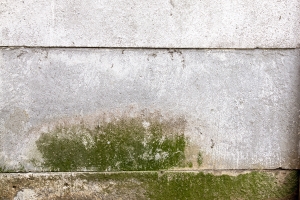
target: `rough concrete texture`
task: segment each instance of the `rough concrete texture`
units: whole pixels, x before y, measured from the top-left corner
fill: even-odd
[[[144,0],[134,0],[130,1],[120,0],[90,0],[86,1],[78,0],[69,1],[61,0],[31,0],[21,1],[1,0],[0,5],[0,46],[65,46],[114,47],[158,47],[181,48],[290,48],[300,47],[300,33],[299,0],[280,0],[276,1],[270,0],[226,0],[218,1],[204,0],[200,1],[196,0],[158,0],[154,1]]]
[[[47,160],[56,141],[71,144],[70,152],[64,148],[69,160],[64,169],[73,169],[76,152],[82,152],[79,147],[86,148],[87,155],[91,155],[88,148],[95,145],[99,138],[92,133],[107,133],[106,143],[111,148],[129,144],[120,139],[123,143],[116,141],[112,145],[108,139],[112,133],[128,134],[136,146],[129,146],[124,151],[126,156],[131,156],[135,149],[142,149],[136,158],[147,157],[156,160],[175,151],[184,152],[187,166],[191,168],[198,168],[207,169],[269,169],[278,168],[297,169],[299,165],[298,152],[299,90],[300,50],[182,50],[167,50],[77,49],[1,48],[0,53],[0,120],[1,152],[0,156],[2,171],[31,171],[50,170],[43,167],[43,158]],[[163,128],[150,133],[156,135],[155,141],[160,141],[156,153],[140,144],[149,144],[147,127],[152,127],[151,119],[158,121]],[[171,139],[163,152],[163,146],[173,126],[180,129],[186,140],[184,148],[174,146]],[[119,121],[125,119],[137,119],[139,130],[131,124],[117,126],[108,132],[104,130],[105,124]],[[169,163],[163,166],[185,167],[179,164],[174,165]],[[140,138],[135,140],[130,134],[130,130]],[[104,147],[100,141],[100,150],[96,148],[99,155]],[[86,132],[95,137],[82,137]],[[50,169],[61,169],[61,167],[56,168],[49,164]],[[81,164],[80,169],[90,170]],[[63,151],[55,147],[57,153]],[[121,162],[116,160],[115,167]],[[43,137],[52,139],[43,141]],[[82,163],[89,163],[86,159]],[[119,157],[123,155],[120,150]],[[162,140],[156,139],[161,136]]]
[[[158,199],[162,200],[169,199],[189,199],[193,200],[206,199],[216,199],[221,200],[234,199],[253,200],[271,199],[273,200],[296,199],[298,190],[298,174],[296,171],[282,170],[275,170],[271,171],[213,171],[191,172],[139,172],[127,173],[123,172],[115,173],[57,173],[13,174],[0,174],[0,199],[7,199],[22,200],[67,199],[135,199],[139,200],[144,199]]]

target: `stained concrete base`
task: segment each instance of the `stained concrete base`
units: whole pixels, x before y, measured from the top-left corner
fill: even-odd
[[[231,170],[224,171],[209,171],[189,171],[133,172],[101,173],[89,173],[85,172],[69,173],[4,173],[0,174],[0,199],[28,200],[49,199],[152,199],[257,199],[296,199],[298,192],[298,172],[294,170],[244,171],[242,170],[235,171]]]

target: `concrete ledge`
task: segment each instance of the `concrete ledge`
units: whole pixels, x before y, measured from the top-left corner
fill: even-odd
[[[299,0],[283,0],[279,1],[267,0],[262,1],[258,0],[247,1],[243,0],[230,0],[216,1],[206,0],[202,1],[192,0],[158,0],[154,1],[136,0],[129,1],[121,0],[113,0],[99,1],[89,0],[84,3],[80,0],[70,1],[61,0],[23,1],[2,0],[0,4],[0,46],[37,46],[100,47],[142,47],[193,48],[292,48],[299,47],[300,41],[299,31],[300,33]]]
[[[182,172],[176,171],[154,172],[139,172],[97,173],[38,173],[16,174],[0,174],[0,195],[1,199],[16,199],[27,200],[50,199],[155,199],[195,199],[218,199],[222,200],[231,199],[255,199],[259,200],[266,199],[276,199],[280,200],[289,199],[296,199],[298,191],[298,171],[286,170],[260,171],[229,171],[208,171]]]

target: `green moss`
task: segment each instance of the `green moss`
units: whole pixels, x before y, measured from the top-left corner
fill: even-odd
[[[170,173],[166,174],[149,184],[148,194],[151,199],[204,199],[240,199],[238,198],[247,199],[280,199],[296,193],[298,185],[298,181],[296,172],[288,177],[283,185],[277,185],[275,177],[271,176],[270,174],[258,172],[253,172],[246,174],[241,174],[237,176],[221,175],[223,176],[215,176],[211,174],[198,173],[198,174],[187,173],[175,174]]]
[[[0,166],[0,173],[5,173],[7,170],[5,166]]]
[[[191,162],[187,162],[187,167],[192,168],[193,167],[193,163]]]
[[[20,164],[19,166],[16,166],[10,169],[3,165],[4,166],[0,166],[0,173],[6,173],[21,172],[26,172],[25,168],[24,166]]]
[[[183,134],[169,127],[171,125],[167,122],[162,122],[155,120],[147,122],[147,126],[143,125],[143,121],[133,118],[131,119],[125,119],[109,123],[90,129],[81,125],[68,128],[59,127],[52,132],[42,134],[36,144],[38,149],[42,154],[44,161],[42,165],[52,171],[72,171],[82,169],[101,171],[115,171],[119,170],[126,171],[140,171],[166,169],[177,166],[181,166],[184,162],[184,152],[186,145],[186,140]]]
[[[147,198],[142,199],[149,199],[160,200],[171,199],[182,200],[187,199],[191,200],[206,199],[241,199],[245,200],[274,199],[293,199],[296,197],[298,189],[298,175],[297,171],[290,172],[282,181],[280,176],[275,176],[273,172],[261,172],[255,171],[250,173],[234,176],[224,175],[218,176],[208,173],[206,174],[202,172],[198,173],[180,172],[166,172],[162,174],[158,172],[138,173],[124,173],[102,174],[83,174],[78,176],[77,178],[85,179],[92,182],[111,181],[115,183],[116,191],[126,188],[127,192],[131,188],[142,187],[146,192],[144,193]]]
[[[197,160],[198,166],[201,166],[203,162],[203,158],[201,152],[199,152],[198,155]]]

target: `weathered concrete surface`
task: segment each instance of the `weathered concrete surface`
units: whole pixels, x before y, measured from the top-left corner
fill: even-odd
[[[296,199],[298,190],[298,175],[297,171],[281,170],[275,170],[271,171],[213,171],[191,172],[137,172],[127,173],[123,172],[117,173],[60,173],[18,174],[0,174],[0,199],[7,199],[22,200],[67,199],[159,199],[161,200],[166,199],[189,199],[193,200],[204,199],[218,199],[223,200],[232,199],[255,200],[270,199],[277,200],[292,199]]]
[[[19,1],[3,0],[0,3],[0,46],[70,46],[109,47],[159,47],[182,48],[290,48],[300,47],[300,29],[299,0],[282,0],[278,1],[268,0],[226,0],[218,1],[204,0],[200,1],[196,0],[158,0],[154,1],[138,0],[127,1],[123,0],[112,0],[100,1],[90,0],[86,1],[76,0],[72,1],[58,0],[44,0],[40,1],[34,0]]]
[[[126,118],[140,120],[142,132],[143,128],[153,125],[147,120],[152,118],[164,123],[169,121],[174,122],[178,119],[183,123],[179,126],[188,141],[184,152],[188,167],[198,168],[197,161],[201,153],[201,169],[262,169],[279,168],[296,169],[299,165],[298,148],[299,90],[300,50],[183,50],[149,50],[65,49],[1,48],[0,53],[0,109],[1,162],[5,171],[14,170],[26,170],[39,171],[48,169],[32,163],[42,162],[52,144],[43,142],[43,137],[55,139],[57,133],[59,142],[72,142],[72,152],[76,151],[76,139],[69,139],[68,133],[77,135],[84,146],[95,145],[94,140],[80,137],[86,131],[92,134],[92,130],[97,130],[97,126],[106,123]],[[169,130],[167,125],[162,125],[162,131]],[[130,130],[125,126],[114,130]],[[71,169],[73,165],[69,163],[66,170]],[[76,131],[72,131],[73,126],[77,127]],[[126,155],[131,155],[129,149]],[[42,132],[47,134],[42,137]],[[142,136],[138,141],[143,141]],[[169,124],[172,128],[174,123]]]

